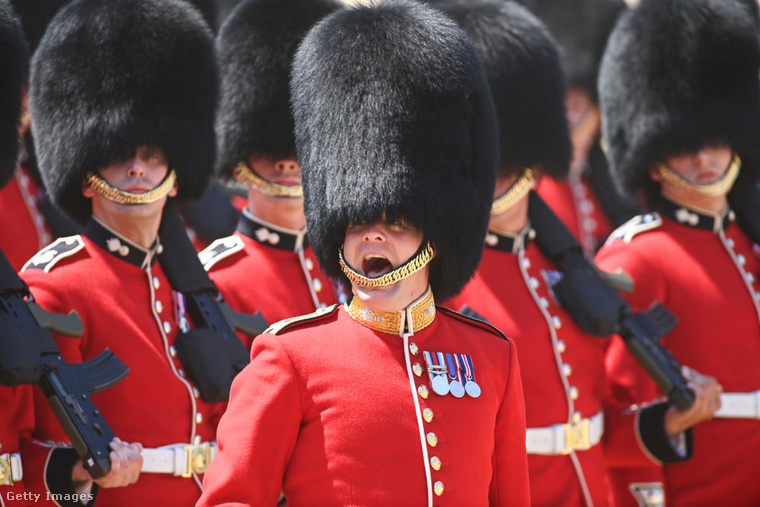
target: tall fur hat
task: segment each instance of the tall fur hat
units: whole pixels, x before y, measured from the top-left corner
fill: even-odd
[[[220,101],[216,121],[217,143],[219,148],[217,169],[221,177],[230,178],[237,164],[253,154],[281,158],[295,156],[294,126],[290,106],[289,80],[292,61],[298,45],[311,27],[328,14],[340,8],[342,4],[335,0],[245,0],[233,12],[222,27],[216,41],[221,77]]]
[[[491,95],[475,50],[464,32],[440,12],[418,3],[389,2],[337,11],[312,29],[301,45],[294,61],[291,89],[293,101],[297,152],[301,164],[307,221],[314,250],[324,270],[333,277],[341,277],[337,256],[349,223],[369,223],[382,219],[404,219],[420,230],[438,251],[430,266],[430,283],[437,298],[444,299],[458,293],[474,272],[481,257],[493,195],[498,159],[497,125]]]
[[[171,167],[177,171],[179,199],[192,199],[202,195],[212,173],[215,151],[213,124],[218,85],[212,33],[198,11],[182,0],[76,0],[62,9],[51,22],[32,60],[30,84],[30,106],[41,175],[53,200],[77,219],[84,221],[91,212],[90,200],[82,196],[81,185],[87,173],[133,154],[136,146],[149,145],[162,149]]]
[[[526,168],[540,164],[544,173],[556,178],[566,177],[569,167],[572,150],[565,111],[565,89],[557,46],[545,26],[533,15],[518,4],[501,0],[455,0],[434,4],[456,21],[467,33],[477,50],[484,67],[498,116],[500,136],[500,173],[504,175],[519,174]]]
[[[741,156],[751,155],[760,138],[760,88],[757,83],[760,66],[760,45],[754,20],[742,3],[732,0],[643,0],[640,5],[624,14],[612,34],[601,65],[599,85],[603,135],[608,145],[608,155],[613,173],[619,186],[631,194],[641,189],[650,200],[659,187],[649,178],[648,168],[668,155],[694,150],[705,144],[726,142]],[[743,172],[751,169],[747,163]]]
[[[597,82],[600,62],[610,33],[621,13],[625,11],[626,5],[623,0],[533,0],[530,8],[535,15],[541,19],[555,38],[560,48],[561,61],[566,78],[569,87],[580,87],[586,90],[594,101],[598,101]]]
[[[20,22],[7,0],[0,0],[0,189],[4,186],[12,176],[17,164],[19,141],[18,126],[21,112],[23,88],[26,78],[27,48]]]

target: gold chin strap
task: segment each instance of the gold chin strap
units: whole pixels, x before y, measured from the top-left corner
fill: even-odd
[[[339,263],[342,271],[353,285],[369,288],[374,288],[388,286],[396,283],[425,267],[436,255],[435,251],[432,245],[428,242],[425,248],[420,250],[418,254],[397,268],[388,273],[376,278],[369,278],[359,273],[348,265],[343,256],[343,248],[339,248]]]
[[[666,164],[660,164],[657,168],[657,173],[663,181],[670,184],[691,194],[702,197],[712,197],[725,194],[731,189],[739,174],[741,166],[741,160],[738,155],[734,155],[731,164],[723,176],[715,182],[709,184],[701,185],[690,182],[678,174]]]
[[[86,177],[88,184],[98,193],[107,199],[117,204],[130,205],[150,204],[159,200],[168,194],[173,187],[176,181],[176,172],[172,169],[163,181],[159,185],[147,192],[140,194],[124,191],[112,186],[98,175],[93,173],[88,173]]]
[[[235,169],[235,173],[246,183],[264,194],[276,197],[298,198],[303,196],[303,187],[301,184],[290,186],[281,185],[266,180],[261,177],[245,162],[240,162]]]
[[[503,213],[529,192],[533,186],[534,182],[533,172],[531,168],[526,168],[521,177],[501,196],[494,200],[491,210],[491,215],[497,215]]]

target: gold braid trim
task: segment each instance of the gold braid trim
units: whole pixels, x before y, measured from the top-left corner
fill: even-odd
[[[417,255],[397,268],[388,273],[376,278],[369,278],[357,272],[347,264],[343,256],[343,251],[342,246],[339,250],[339,263],[342,271],[353,285],[371,288],[382,287],[394,284],[400,281],[425,267],[436,255],[435,251],[431,244],[428,242],[425,248],[420,251]]]
[[[729,191],[735,182],[739,174],[741,166],[741,160],[738,155],[734,155],[733,159],[728,169],[722,177],[713,183],[701,185],[690,182],[678,174],[666,164],[660,164],[657,168],[657,173],[663,181],[670,184],[691,194],[702,197],[712,197],[722,195]]]
[[[398,335],[403,334],[405,328],[412,329],[415,333],[431,325],[435,319],[436,313],[434,298],[429,286],[426,293],[406,308],[395,312],[390,312],[374,310],[366,306],[355,294],[347,308],[349,315],[358,323],[368,328],[388,334]],[[407,309],[411,309],[412,326],[404,326]]]
[[[140,194],[124,191],[112,186],[97,174],[92,173],[88,173],[86,177],[88,184],[98,193],[107,199],[117,204],[130,205],[150,204],[159,200],[168,194],[173,187],[176,181],[176,172],[172,169],[163,182],[154,188],[147,192]]]
[[[491,215],[497,215],[503,213],[529,192],[533,186],[534,182],[533,172],[531,168],[526,168],[521,177],[501,196],[494,200],[491,210]]]
[[[281,185],[264,179],[260,176],[245,162],[240,162],[235,169],[235,173],[246,183],[252,187],[265,194],[277,197],[281,197],[296,198],[303,197],[303,187],[301,184],[290,186]]]

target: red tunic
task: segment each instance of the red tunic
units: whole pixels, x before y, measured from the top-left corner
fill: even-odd
[[[517,235],[504,235],[488,232],[482,261],[475,276],[458,297],[443,304],[458,310],[466,306],[501,330],[516,344],[520,354],[528,428],[541,428],[557,424],[569,424],[592,417],[607,407],[609,388],[605,378],[604,351],[606,340],[584,333],[554,299],[547,281],[557,274],[557,268],[529,238],[536,234],[529,227]],[[586,450],[575,450],[566,455],[528,454],[532,504],[538,506],[606,505],[608,492],[601,444]],[[615,424],[626,434],[630,449],[636,450],[636,433],[633,414]],[[610,409],[605,431],[609,431],[611,419],[622,417]]]
[[[222,406],[203,403],[190,381],[183,377],[182,367],[173,346],[178,334],[178,319],[173,291],[159,263],[155,262],[156,251],[141,249],[94,222],[89,223],[86,235],[60,239],[31,259],[21,274],[40,305],[48,311],[67,313],[74,308],[83,320],[85,332],[80,339],[56,336],[56,340],[66,360],[71,363],[88,360],[109,347],[130,369],[129,375],[113,387],[91,396],[116,435],[124,441],[142,443],[147,449],[171,444],[213,441]],[[105,506],[164,505],[193,505],[201,493],[201,477],[183,478],[169,474],[143,473],[136,484],[123,488],[99,489],[97,503]],[[36,425],[33,437],[41,441],[66,442],[67,438],[38,390],[35,394]],[[43,469],[51,449],[38,447],[38,451],[29,454],[30,467]],[[45,497],[46,486],[41,475],[27,479],[27,488]]]
[[[21,441],[30,438],[34,424],[34,416],[32,398],[32,385],[23,385],[13,388],[0,386],[0,447],[0,455],[19,453]],[[25,476],[20,482],[16,482],[12,485],[0,485],[0,506],[20,507],[28,504],[24,497],[27,492],[24,484]],[[26,477],[31,471],[22,461],[22,469]],[[2,472],[8,473],[7,469]]]
[[[525,417],[518,363],[514,345],[490,327],[436,306],[424,297],[418,301],[433,320],[428,327],[404,336],[372,330],[355,321],[345,307],[334,307],[303,318],[254,340],[251,364],[234,380],[229,408],[220,422],[218,437],[220,452],[206,474],[204,495],[198,505],[274,505],[282,489],[290,506],[402,506],[447,505],[468,507],[506,505],[525,506],[530,504],[525,445]],[[475,379],[483,391],[479,397],[440,395],[431,390],[424,358],[424,351],[471,355]]]
[[[26,261],[42,248],[51,242],[53,238],[38,205],[42,190],[38,186],[28,171],[20,165],[8,184],[0,190],[0,217],[4,217],[0,224],[0,249],[5,253],[14,269],[20,270]]]
[[[757,276],[760,271],[760,258],[745,233],[728,217],[702,215],[663,200],[657,213],[639,217],[617,231],[597,255],[597,264],[608,272],[621,269],[630,274],[635,282],[635,288],[628,298],[635,310],[645,309],[654,301],[660,301],[681,319],[675,330],[662,340],[665,345],[681,363],[716,378],[726,392],[747,393],[760,389],[760,369],[756,366],[760,353],[760,311]],[[694,448],[691,460],[654,469],[664,482],[667,505],[760,505],[760,459],[760,420],[715,418],[693,428]],[[617,397],[626,402],[645,402],[660,396],[655,385],[628,353],[619,339],[614,339],[609,350],[607,365]],[[620,471],[627,482],[645,482],[653,478],[651,466],[640,478],[626,470]],[[626,483],[616,492],[632,506]]]
[[[336,290],[336,285],[321,271],[307,240],[306,231],[290,231],[255,220],[245,211],[234,236],[217,240],[199,255],[209,275],[223,295],[226,302],[236,311],[251,314],[259,310],[270,325],[286,318],[310,313],[338,302],[345,302],[346,296],[342,289]],[[251,344],[251,337],[242,336],[249,349]]]

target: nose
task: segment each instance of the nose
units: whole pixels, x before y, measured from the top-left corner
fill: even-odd
[[[364,242],[385,242],[386,238],[385,234],[382,228],[377,224],[370,224],[366,229],[362,238]]]
[[[702,148],[697,151],[694,155],[693,159],[693,163],[698,167],[702,167],[708,165],[711,158],[711,155],[706,149]]]
[[[294,173],[299,171],[300,169],[299,163],[293,159],[286,159],[284,160],[280,160],[276,162],[275,167],[278,172],[287,173]]]
[[[139,157],[135,157],[129,161],[129,167],[127,172],[129,177],[141,177],[145,176],[146,172],[145,161]]]

